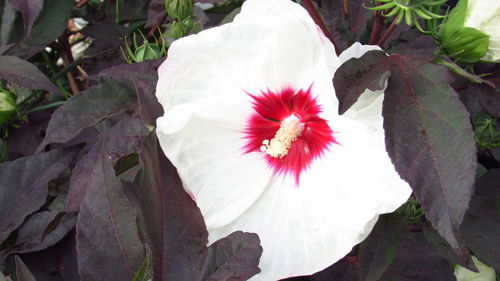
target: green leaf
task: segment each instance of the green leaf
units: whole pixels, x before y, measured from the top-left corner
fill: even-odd
[[[466,15],[467,14],[468,0],[459,0],[457,4],[448,15],[443,25],[441,36],[443,40],[447,40],[452,39],[452,33],[464,26]]]

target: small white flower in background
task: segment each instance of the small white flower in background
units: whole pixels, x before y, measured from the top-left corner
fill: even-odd
[[[457,280],[458,281],[496,281],[495,271],[494,269],[484,264],[480,261],[474,256],[472,256],[472,259],[479,271],[479,273],[476,273],[458,265],[456,265],[454,273]]]
[[[247,0],[233,22],[175,41],[170,48],[168,57],[159,70],[157,96],[166,114],[157,120],[157,133],[162,149],[176,167],[186,189],[192,196],[203,214],[211,243],[238,230],[258,233],[264,251],[259,264],[262,272],[250,280],[275,280],[292,276],[313,274],[338,261],[369,234],[380,214],[392,212],[407,200],[411,192],[409,186],[397,174],[385,149],[381,112],[383,95],[382,91],[365,93],[350,111],[342,116],[337,115],[338,104],[332,83],[333,74],[343,61],[375,48],[356,44],[337,58],[333,47],[302,7],[288,0]]]
[[[442,26],[440,37],[442,41],[442,46],[449,56],[460,61],[471,63],[479,61],[500,62],[500,1],[496,0],[460,0],[452,10]]]

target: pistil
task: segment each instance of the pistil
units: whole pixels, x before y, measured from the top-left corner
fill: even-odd
[[[283,158],[288,152],[292,144],[300,135],[303,129],[304,125],[300,121],[298,117],[293,114],[286,118],[282,121],[279,129],[276,133],[273,139],[270,140],[266,139],[262,141],[262,145],[260,148],[261,151],[265,152],[274,158]]]

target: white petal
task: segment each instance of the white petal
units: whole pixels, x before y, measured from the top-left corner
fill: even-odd
[[[331,126],[340,145],[332,145],[330,151],[321,159],[314,162],[309,170],[302,175],[299,187],[295,187],[293,179],[275,177],[256,203],[239,218],[231,224],[221,228],[209,229],[210,243],[236,230],[255,232],[259,235],[264,251],[259,265],[263,272],[250,280],[275,280],[286,277],[312,274],[327,267],[340,259],[369,234],[379,214],[392,212],[405,202],[411,193],[411,189],[397,174],[383,146],[376,141],[370,141],[371,137],[363,124],[344,117],[337,117],[331,120]]]
[[[330,65],[339,64],[330,42],[326,41],[304,9],[290,0],[249,0],[244,3],[241,13],[237,15],[233,23],[210,29],[175,41],[169,49],[168,57],[159,70],[159,81],[157,87],[157,97],[166,110],[180,104],[202,98],[218,96],[244,95],[245,91],[254,94],[266,89],[278,90],[287,85],[299,89],[308,87],[314,82],[318,72],[329,72]]]
[[[377,45],[363,45],[358,42],[355,42],[355,43],[341,53],[339,57],[339,58],[342,64],[343,63],[352,58],[359,58],[367,52],[369,51],[376,50],[383,50]]]
[[[244,154],[242,149],[245,144],[242,133],[250,108],[238,103],[227,100],[220,100],[212,99],[193,102],[184,106],[178,106],[167,112],[165,116],[157,119],[157,134],[162,148],[166,155],[177,169],[185,188],[193,197],[205,218],[206,227],[221,227],[231,222],[245,211],[260,195],[270,180],[272,174],[261,154],[257,153]]]

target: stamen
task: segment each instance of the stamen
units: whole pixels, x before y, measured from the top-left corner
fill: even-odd
[[[269,140],[266,139],[262,141],[262,145],[260,148],[260,150],[267,153],[272,157],[277,158],[283,158],[288,152],[291,146],[292,142],[296,140],[301,133],[303,129],[303,125],[298,117],[294,115],[291,115],[282,121],[279,129],[276,133],[273,139]]]

